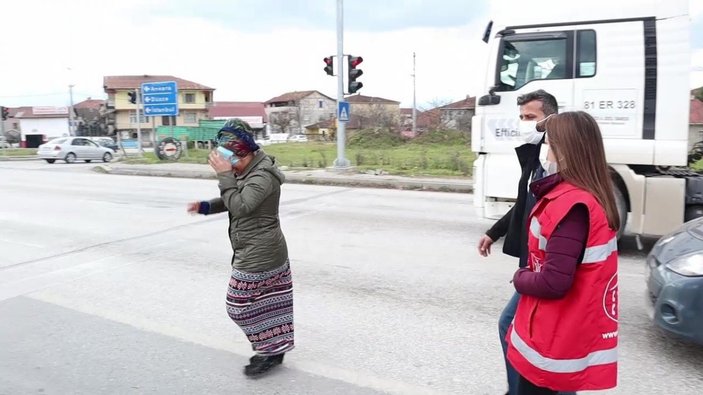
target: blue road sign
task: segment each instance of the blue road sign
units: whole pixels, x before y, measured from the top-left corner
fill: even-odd
[[[347,122],[349,121],[350,113],[350,107],[349,103],[344,101],[340,101],[339,103],[338,101],[338,110],[337,115],[339,123],[340,122]]]
[[[160,82],[144,83],[141,85],[144,113],[147,116],[176,116],[179,114],[178,101],[178,91],[176,82],[170,81],[168,82]]]

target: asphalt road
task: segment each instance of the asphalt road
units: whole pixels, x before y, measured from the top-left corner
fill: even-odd
[[[502,394],[505,390],[504,370],[497,335],[497,317],[513,290],[508,281],[516,267],[514,259],[501,255],[497,244],[491,257],[483,259],[475,251],[475,243],[491,222],[476,217],[468,194],[294,185],[284,185],[281,214],[294,272],[297,349],[288,354],[282,367],[266,377],[251,381],[240,373],[251,352],[245,338],[225,313],[224,302],[230,259],[226,216],[192,217],[185,214],[185,203],[217,195],[216,181],[105,175],[89,172],[92,165],[33,162],[0,162],[0,394],[110,394],[141,393],[342,394],[392,393],[401,394]],[[675,340],[652,327],[646,315],[643,272],[644,253],[636,250],[631,239],[622,242],[620,266],[620,361],[619,388],[606,394],[703,394],[703,348]]]

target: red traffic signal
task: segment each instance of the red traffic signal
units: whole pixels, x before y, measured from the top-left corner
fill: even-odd
[[[363,62],[363,58],[359,56],[355,56],[349,55],[348,60],[348,93],[351,94],[355,93],[363,87],[363,83],[355,81],[355,80],[363,74],[363,70],[355,68]]]
[[[334,58],[335,57],[331,56],[330,57],[326,57],[322,60],[325,62],[326,66],[324,67],[324,71],[325,71],[327,75],[334,76],[333,66],[334,64]]]
[[[130,91],[129,93],[128,91],[129,101],[132,104],[136,104],[136,92],[132,91]]]
[[[363,62],[363,58],[359,56],[357,57],[355,57],[350,55],[349,58],[349,63],[350,67],[354,68]]]

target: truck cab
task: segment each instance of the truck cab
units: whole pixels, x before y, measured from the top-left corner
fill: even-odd
[[[572,10],[564,18],[523,23],[489,24],[483,37],[490,49],[484,87],[486,94],[480,97],[472,124],[472,150],[478,154],[474,166],[474,205],[483,217],[498,219],[509,209],[515,200],[520,171],[514,148],[524,143],[519,131],[517,97],[542,88],[556,97],[560,111],[586,111],[595,118],[600,126],[623,226],[621,232],[639,235],[664,235],[690,219],[703,215],[703,178],[686,168],[688,156],[689,76],[690,62],[688,1],[647,1],[641,7],[618,10]]]

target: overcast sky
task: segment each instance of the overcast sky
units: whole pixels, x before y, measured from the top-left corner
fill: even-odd
[[[216,101],[264,101],[287,91],[315,89],[336,97],[336,79],[324,74],[322,58],[336,52],[336,0],[135,0],[105,1],[83,0],[23,0],[3,3],[0,24],[2,51],[0,58],[0,105],[68,105],[68,84],[74,84],[74,103],[87,98],[105,98],[101,81],[104,75],[172,75],[214,87]],[[516,0],[346,0],[345,5],[345,53],[364,56],[361,93],[401,101],[403,106],[412,106],[412,52],[417,52],[417,94],[419,107],[427,107],[430,103],[459,100],[468,95],[480,95],[486,60],[486,46],[480,39],[486,23],[491,19],[510,20],[516,15],[540,15],[543,20],[556,13],[555,1],[535,0],[528,2]],[[703,0],[691,0],[690,13],[692,20],[692,64],[691,87],[703,86]],[[582,4],[592,10],[603,9],[613,4],[613,0],[592,0]],[[625,0],[624,4],[636,7],[654,0]]]

